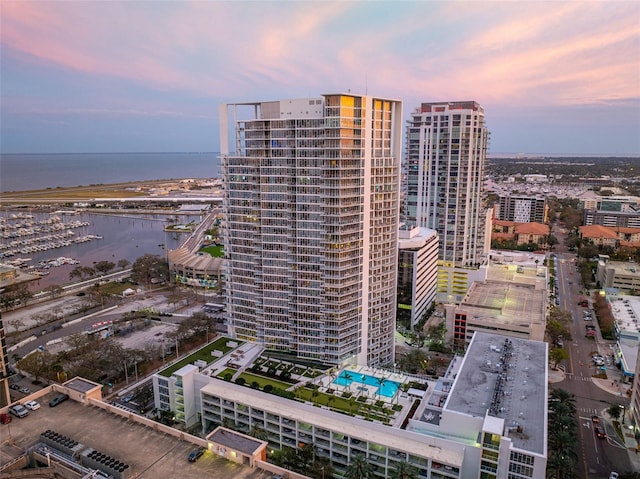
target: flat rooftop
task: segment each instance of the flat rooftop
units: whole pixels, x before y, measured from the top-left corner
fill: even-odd
[[[629,296],[623,295],[619,296],[611,295],[610,298],[611,309],[620,335],[618,342],[619,349],[622,355],[623,365],[626,372],[635,372],[638,359],[638,343],[640,340],[640,300],[637,296]]]
[[[215,442],[226,446],[249,455],[254,455],[257,450],[263,445],[262,441],[248,437],[244,435],[231,430],[227,430],[223,428],[218,428],[206,437],[210,441]]]
[[[635,373],[636,369],[636,365],[638,358],[638,344],[637,340],[627,339],[622,338],[618,342],[619,347],[622,354],[622,359],[625,372],[630,373]]]
[[[547,345],[543,342],[514,338],[508,338],[491,334],[475,332],[444,408],[453,411],[477,417],[484,417],[488,414],[505,420],[505,435],[510,437],[515,447],[540,454],[544,453],[546,429],[547,391]]]
[[[545,327],[545,301],[546,289],[537,287],[533,284],[523,284],[507,280],[501,281],[488,280],[484,282],[475,282],[470,289],[459,308],[468,313],[468,321],[476,318],[480,320],[489,320],[497,323],[519,325],[529,327],[540,326]]]
[[[640,325],[639,321],[640,315],[640,299],[634,296],[619,296],[614,299],[610,300],[611,304],[611,310],[615,319],[618,328],[621,332],[630,333],[631,336],[640,336]]]
[[[189,442],[172,437],[122,417],[114,415],[97,407],[85,406],[70,399],[51,409],[47,404],[56,394],[51,393],[37,400],[43,406],[22,419],[14,417],[10,425],[2,425],[2,446],[0,450],[0,464],[5,464],[22,453],[39,440],[41,434],[50,429],[130,465],[130,477],[162,479],[200,479],[204,477],[215,479],[271,479],[272,474],[228,461],[211,452],[207,452],[195,463],[187,462],[188,454],[197,447]]]
[[[101,388],[101,385],[97,383],[85,379],[83,378],[78,377],[66,382],[64,385],[74,390],[85,394],[90,391],[96,388]]]

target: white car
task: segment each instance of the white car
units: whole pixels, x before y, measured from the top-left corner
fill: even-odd
[[[36,410],[40,408],[40,404],[38,402],[31,400],[32,401],[27,401],[24,405],[26,408],[33,411]]]
[[[21,418],[26,417],[29,413],[29,411],[23,406],[19,404],[15,404],[9,408],[10,413],[17,417]]]
[[[616,472],[611,472],[609,478],[610,479],[618,479],[618,473]]]

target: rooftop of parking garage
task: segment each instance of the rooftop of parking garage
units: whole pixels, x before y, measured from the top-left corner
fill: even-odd
[[[490,321],[507,325],[522,325],[528,328],[537,325],[545,325],[545,298],[546,290],[542,288],[537,288],[533,285],[504,281],[496,281],[488,280],[484,282],[475,282],[470,289],[460,307],[467,313],[468,321],[473,321],[475,318],[482,321]]]
[[[270,474],[228,461],[211,452],[207,452],[196,462],[192,463],[187,460],[189,454],[197,445],[188,441],[173,437],[104,410],[97,407],[83,405],[72,400],[66,401],[53,408],[47,407],[46,403],[56,394],[52,393],[40,399],[43,406],[22,419],[15,418],[10,424],[1,426],[2,447],[0,454],[0,463],[5,464],[22,454],[24,450],[38,441],[41,435],[48,429],[68,437],[87,447],[95,449],[129,465],[131,477],[166,479],[178,477],[182,479],[198,479],[202,477],[225,479],[231,477],[239,479],[260,479],[271,478]]]

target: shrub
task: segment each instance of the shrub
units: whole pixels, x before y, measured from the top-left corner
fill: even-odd
[[[246,381],[244,378],[240,377],[234,382],[239,385],[245,385]]]

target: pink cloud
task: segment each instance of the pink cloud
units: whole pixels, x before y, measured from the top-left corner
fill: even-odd
[[[40,60],[44,67],[52,64],[89,75],[118,78],[160,90],[188,90],[224,98],[236,96],[262,98],[262,91],[314,95],[333,89],[378,92],[398,97],[470,99],[512,104],[593,102],[608,98],[640,97],[638,74],[640,59],[637,21],[640,9],[634,2],[560,2],[556,3],[524,2],[462,2],[375,3],[380,17],[370,19],[368,5],[352,2],[170,2],[7,2],[3,3],[2,44]],[[404,9],[403,21],[385,21],[385,5],[390,16]]]

